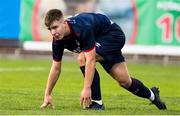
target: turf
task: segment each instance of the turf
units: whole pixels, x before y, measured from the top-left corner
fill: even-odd
[[[107,74],[100,65],[97,65],[97,69],[98,69],[101,76],[101,84],[103,101],[107,110],[102,111],[86,110],[81,110],[79,103],[79,98],[82,87],[83,78],[79,70],[77,63],[73,61],[64,61],[62,65],[62,71],[61,75],[53,92],[53,99],[56,106],[56,110],[49,109],[40,110],[40,106],[43,101],[44,91],[49,70],[51,64],[51,60],[31,59],[0,59],[0,114],[3,115],[54,115],[58,114],[69,115],[67,114],[76,115],[89,115],[87,114],[96,115],[139,115],[143,114],[152,115],[173,115],[180,114],[180,72],[180,66],[169,65],[165,66],[160,65],[156,64],[128,64],[129,71],[131,75],[143,81],[146,86],[151,87],[155,85],[159,87],[161,91],[160,93],[162,97],[163,101],[165,101],[167,105],[168,110],[162,111],[158,110],[154,105],[149,105],[150,101],[135,96],[123,89],[119,87],[117,83]]]

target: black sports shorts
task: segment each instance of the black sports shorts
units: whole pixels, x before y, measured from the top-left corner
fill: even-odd
[[[99,62],[107,72],[111,72],[110,71],[113,65],[117,63],[124,62],[125,60],[123,55],[122,54],[121,50],[123,47],[125,43],[125,36],[123,32],[119,26],[117,24],[113,23],[111,26],[111,28],[108,32],[101,36],[97,38],[96,43],[96,50],[97,54],[98,54],[102,57],[103,57],[104,60],[103,61],[99,61]]]

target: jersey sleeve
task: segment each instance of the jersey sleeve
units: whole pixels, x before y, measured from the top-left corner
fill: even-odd
[[[85,52],[91,51],[95,46],[95,38],[94,33],[92,28],[88,27],[82,30],[80,38],[82,39],[82,45],[83,43],[82,47],[83,46],[82,50]]]
[[[61,61],[62,59],[62,57],[64,49],[64,44],[62,40],[57,40],[59,41],[53,40],[52,47],[52,54],[53,60],[57,61]]]

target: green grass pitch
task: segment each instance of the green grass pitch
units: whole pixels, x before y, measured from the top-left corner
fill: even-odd
[[[79,102],[79,98],[83,83],[83,78],[80,72],[78,64],[74,61],[63,61],[62,72],[60,77],[55,87],[52,95],[56,108],[55,110],[49,109],[51,108],[40,110],[40,106],[43,101],[44,91],[46,83],[47,78],[51,64],[51,60],[29,59],[0,59],[0,114],[3,115],[45,115],[43,114],[50,115],[62,114],[66,115],[70,114],[75,115],[89,115],[87,114],[96,115],[139,115],[143,114],[152,115],[173,115],[180,114],[180,66],[169,65],[165,66],[152,64],[128,64],[129,72],[131,75],[143,81],[148,87],[157,86],[160,88],[160,92],[162,99],[166,102],[168,110],[162,111],[158,110],[154,105],[149,105],[149,100],[143,99],[135,96],[130,93],[122,88],[120,88],[116,82],[107,74],[98,63],[97,68],[101,76],[101,88],[103,100],[106,110],[102,111],[86,110],[81,110]]]

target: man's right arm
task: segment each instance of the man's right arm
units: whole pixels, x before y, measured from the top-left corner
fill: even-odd
[[[52,64],[49,74],[47,83],[45,93],[45,95],[51,95],[52,90],[55,85],[57,80],[58,80],[61,70],[61,63],[59,60],[58,62],[54,61],[53,60]]]
[[[51,68],[49,74],[47,82],[46,87],[44,98],[44,101],[42,105],[41,104],[41,108],[45,108],[49,105],[53,107],[51,108],[54,108],[54,104],[53,104],[51,96],[52,91],[59,77],[61,70],[61,61],[55,61],[53,60]]]

